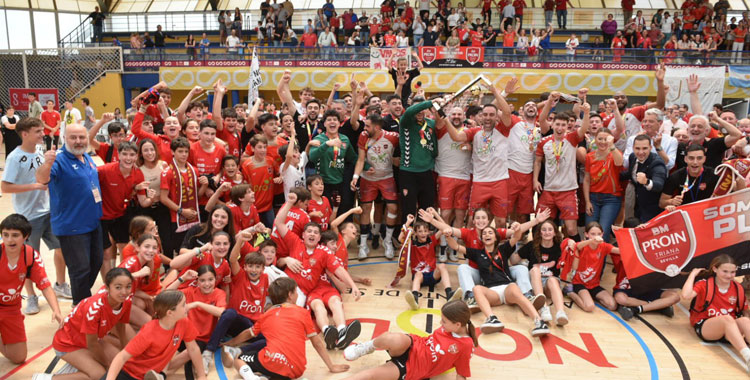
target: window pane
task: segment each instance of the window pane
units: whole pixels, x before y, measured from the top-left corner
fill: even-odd
[[[0,27],[0,50],[4,49],[8,49],[8,40],[7,29],[4,27]],[[5,16],[5,11],[4,9],[0,9],[0,20],[4,25],[6,21]]]
[[[13,38],[9,41],[10,49],[21,49],[32,48],[32,42],[30,26],[30,18],[29,11],[11,10],[6,10],[7,14],[7,23],[8,30],[13,30]]]
[[[57,46],[56,24],[54,12],[43,12],[35,11],[33,15],[34,17],[34,21],[36,44],[36,48],[56,48]]]
[[[148,14],[146,16],[147,18],[148,28],[152,30],[156,30],[157,25],[162,25],[163,29],[166,24],[165,14],[160,15],[156,15]]]
[[[729,0],[731,10],[746,10],[745,5],[741,0]]]
[[[62,39],[66,36],[76,28],[78,27],[81,22],[81,17],[79,14],[63,13],[58,14],[59,21],[59,25],[60,35]]]
[[[204,30],[204,13],[185,13],[185,21],[187,26],[187,30]],[[206,16],[210,16],[210,14]],[[218,31],[218,26],[217,29]]]
[[[183,12],[178,14],[167,14],[167,23],[164,27],[166,31],[170,31],[174,32],[179,31],[185,31],[186,27]]]

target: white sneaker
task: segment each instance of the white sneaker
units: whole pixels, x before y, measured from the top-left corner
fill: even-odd
[[[144,376],[144,380],[165,380],[165,377],[161,374],[153,370],[149,370]]]
[[[556,314],[555,319],[556,325],[560,326],[564,326],[565,325],[569,322],[568,318],[566,314],[563,310],[559,310]]]
[[[240,355],[242,351],[239,347],[224,346],[222,353],[222,362],[225,368],[232,368],[234,362],[236,358]]]
[[[384,246],[385,256],[388,260],[392,260],[394,257],[395,248],[391,239],[388,239],[384,242]]]
[[[204,371],[206,375],[210,372],[209,371],[212,361],[213,361],[214,353],[210,351],[206,350],[205,349],[202,353],[202,358],[204,367]]]
[[[369,246],[368,248],[367,244],[364,244],[359,247],[358,259],[361,261],[365,260],[368,258],[369,250]]]
[[[62,298],[68,299],[72,299],[72,292],[70,287],[68,283],[66,283],[60,284],[56,283],[53,285],[53,289],[57,297]]]
[[[438,259],[440,263],[444,263],[447,262],[448,258],[446,250],[447,250],[447,248],[446,246],[444,250],[443,247],[440,247],[439,249],[440,251],[438,255]]]
[[[42,373],[36,373],[32,375],[32,380],[51,380],[53,379],[53,375],[52,374]]]
[[[459,260],[458,256],[455,250],[451,249],[452,248],[447,248],[449,253],[448,257],[450,261],[454,262],[458,262]]]
[[[540,314],[541,318],[544,322],[548,322],[552,321],[552,317],[551,312],[549,306],[545,306],[540,309]]]
[[[355,344],[348,346],[344,351],[344,356],[346,360],[351,361],[355,360],[363,356],[371,353],[375,351],[375,348],[371,341],[366,343]]]
[[[240,373],[240,377],[241,376],[243,380],[260,380],[265,378],[263,378],[258,376],[251,372],[246,372],[248,373]]]
[[[59,370],[55,372],[55,375],[59,375],[76,373],[80,371],[79,370],[71,365],[71,364],[66,362]]]
[[[25,309],[23,311],[24,314],[29,315],[33,315],[39,313],[40,311],[38,303],[38,296],[31,296],[27,298],[27,305]]]

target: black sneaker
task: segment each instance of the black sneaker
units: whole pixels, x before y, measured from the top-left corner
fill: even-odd
[[[534,322],[534,328],[532,328],[531,333],[532,337],[537,337],[549,334],[551,332],[550,331],[547,325],[543,320],[539,319]]]
[[[340,349],[344,349],[350,345],[361,333],[361,325],[358,320],[354,320],[346,326],[343,330],[339,332],[337,341],[334,348]]]
[[[634,316],[634,312],[633,311],[630,307],[624,306],[620,306],[617,311],[621,316],[624,320],[628,321],[629,320]]]
[[[496,316],[492,315],[486,319],[484,323],[480,327],[480,329],[483,334],[487,334],[491,333],[500,332],[504,329],[504,325]]]
[[[674,307],[672,306],[668,306],[668,307],[661,309],[658,310],[659,313],[666,316],[666,317],[671,318],[674,316]]]
[[[378,234],[373,234],[372,237],[371,246],[374,251],[380,247],[380,235]]]
[[[326,328],[324,332],[324,342],[325,340],[327,350],[335,349],[339,334],[335,327],[331,325]]]

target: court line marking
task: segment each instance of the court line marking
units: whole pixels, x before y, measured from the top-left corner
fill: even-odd
[[[645,342],[635,330],[626,322],[618,316],[608,309],[597,303],[595,305],[602,310],[608,314],[612,317],[622,325],[630,332],[639,344],[643,350],[646,355],[648,360],[651,373],[651,380],[659,380],[658,366],[657,368],[656,363],[654,356]]]
[[[676,349],[671,343],[659,330],[640,315],[636,315],[635,317],[642,322],[656,334],[660,338],[670,351],[675,359],[681,372],[683,380],[689,380],[690,376],[686,366],[683,360]]]
[[[733,349],[726,346],[726,344],[719,342],[710,343],[700,340],[702,346],[716,346],[720,347],[736,361],[743,369],[748,370],[746,363],[735,353]],[[683,306],[682,304],[678,303],[677,306],[689,317],[690,315],[688,309]]]
[[[9,379],[11,375],[12,375],[19,371],[26,366],[40,357],[52,348],[52,345],[49,345],[23,363],[14,368],[7,373],[3,375],[0,379],[1,380]]]

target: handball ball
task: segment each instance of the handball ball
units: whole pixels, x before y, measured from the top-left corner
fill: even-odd
[[[481,90],[478,85],[477,87],[476,84],[474,87],[473,85],[470,89],[472,95],[477,96],[481,93]]]

